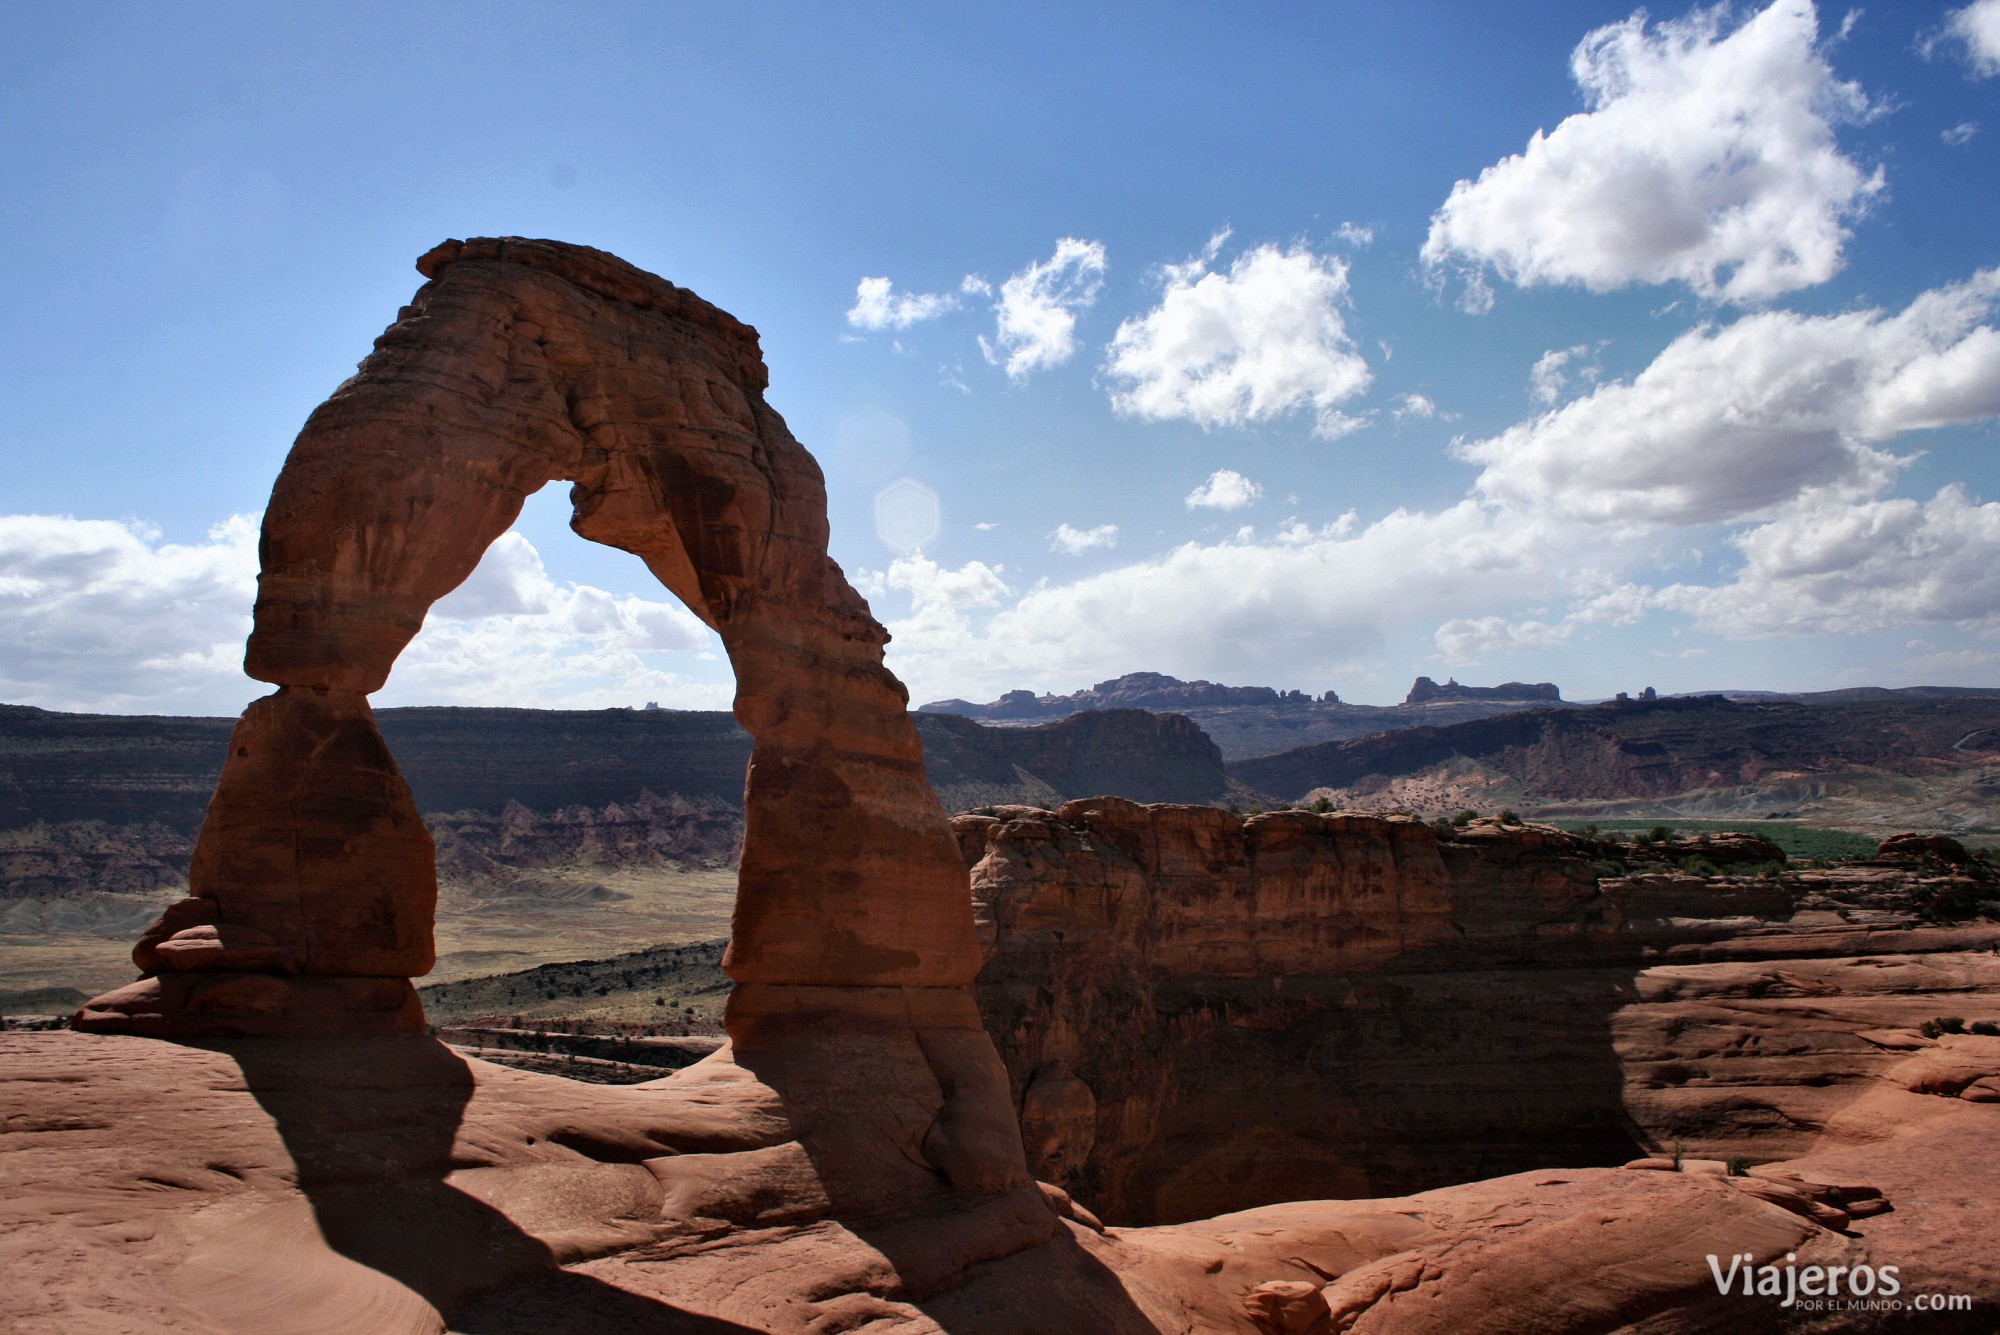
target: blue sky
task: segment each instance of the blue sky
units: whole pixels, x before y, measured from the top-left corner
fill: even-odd
[[[1558,681],[1573,698],[1637,689],[1994,683],[2000,676],[2000,357],[1996,150],[2000,122],[2000,0],[1840,9],[1778,4],[1642,13],[1620,4],[1217,6],[340,5],[10,6],[1,11],[0,394],[0,700],[103,711],[232,712],[263,689],[240,675],[258,515],[292,436],[419,283],[410,261],[445,236],[531,234],[601,246],[692,289],[760,328],[776,406],[827,468],[835,554],[896,636],[890,659],[918,699],[1071,689],[1134,669],[1395,701],[1414,675]],[[714,642],[628,557],[571,536],[559,490],[542,494],[407,652],[380,703],[725,706],[731,678]]]

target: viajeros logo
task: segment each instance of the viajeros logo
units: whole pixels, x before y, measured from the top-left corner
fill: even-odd
[[[1726,1270],[1717,1254],[1706,1256],[1719,1293],[1777,1300],[1780,1307],[1812,1311],[1964,1311],[1972,1308],[1971,1295],[1922,1293],[1904,1295],[1898,1265],[1797,1265],[1796,1253],[1787,1253],[1784,1262],[1758,1265],[1750,1252],[1730,1256]]]

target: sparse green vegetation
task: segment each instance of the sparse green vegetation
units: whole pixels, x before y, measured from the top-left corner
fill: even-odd
[[[1879,839],[1845,830],[1825,829],[1788,821],[1683,820],[1664,827],[1655,819],[1624,819],[1599,817],[1589,821],[1559,819],[1549,822],[1563,829],[1611,842],[1623,832],[1636,831],[1647,836],[1660,829],[1692,835],[1736,831],[1756,836],[1777,845],[1793,860],[1805,858],[1842,860],[1871,856]]]
[[[462,979],[419,989],[427,1017],[436,1025],[508,1017],[515,1023],[609,1020],[663,1027],[668,1033],[715,1033],[731,986],[719,967],[724,942],[715,941],[663,947],[607,959],[552,964],[519,973]]]
[[[1920,1026],[1920,1033],[1925,1037],[1934,1039],[1946,1034],[1960,1034],[1965,1032],[1966,1023],[1963,1017],[1939,1017],[1923,1022]]]

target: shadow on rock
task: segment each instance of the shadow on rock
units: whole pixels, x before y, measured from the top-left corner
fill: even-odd
[[[552,1250],[497,1210],[448,1183],[458,1132],[475,1086],[466,1062],[443,1043],[428,1039],[299,1042],[250,1039],[209,1044],[237,1061],[250,1093],[274,1120],[326,1244],[335,1252],[412,1290],[464,1332],[592,1332],[606,1330],[710,1334],[747,1328],[695,1316],[560,1269]],[[505,1310],[483,1311],[477,1297],[506,1288]]]

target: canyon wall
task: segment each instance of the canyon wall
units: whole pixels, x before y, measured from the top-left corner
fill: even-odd
[[[1663,857],[1634,869],[1604,865],[1605,846],[1547,828],[1485,821],[1443,832],[1413,819],[1285,811],[1241,820],[1221,810],[1089,799],[1048,812],[1017,808],[955,818],[987,958],[976,987],[981,1009],[1012,1076],[1032,1170],[1118,1223],[1166,1223],[1298,1197],[1379,1197],[1544,1166],[1619,1163],[1678,1140],[1765,1159],[1804,1151],[1819,1127],[1881,1067],[1908,1055],[1860,1036],[1939,1014],[2000,1015],[2000,925],[1937,923],[1920,905],[1941,884],[1978,888],[1991,871],[1902,856],[1844,870],[1759,875],[1783,854],[1749,838],[1711,840],[1704,853],[1738,875],[1689,876]]]

